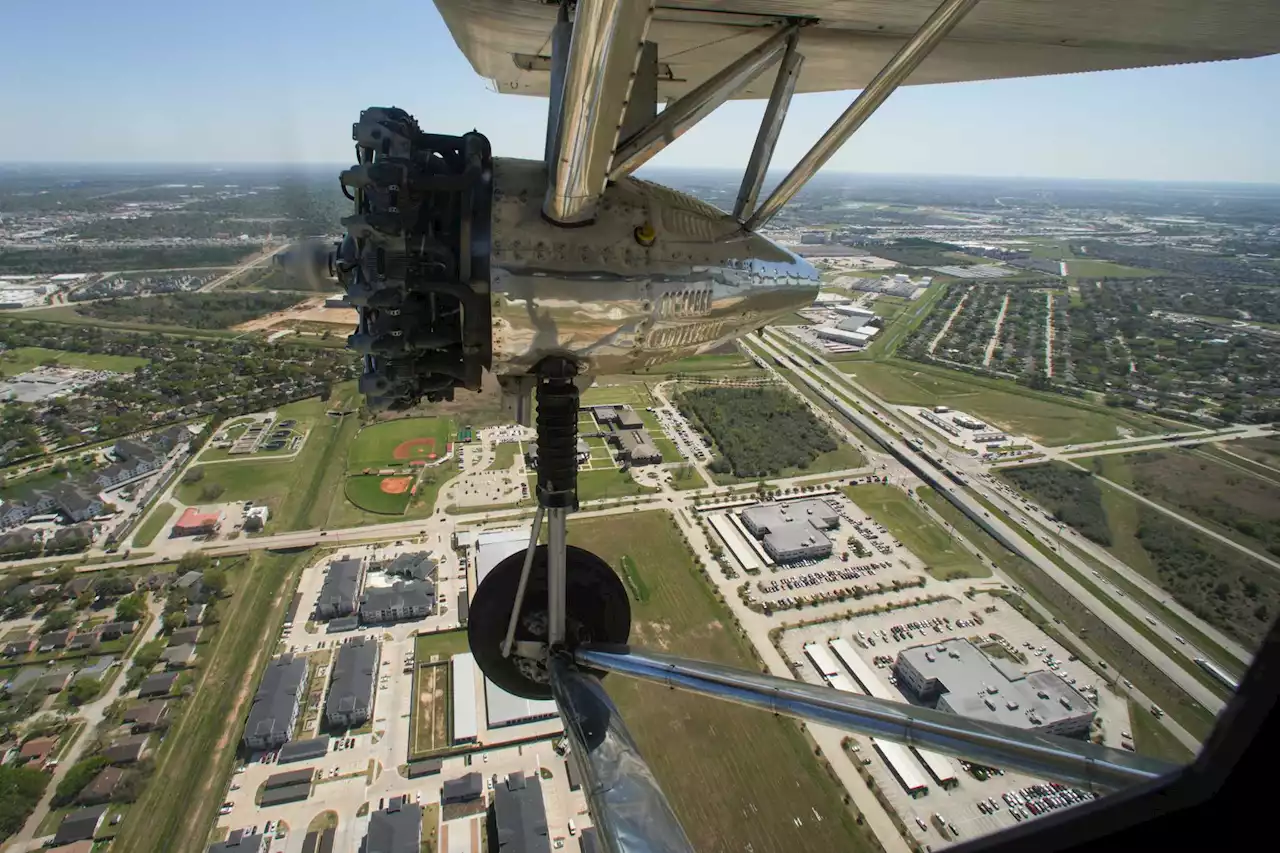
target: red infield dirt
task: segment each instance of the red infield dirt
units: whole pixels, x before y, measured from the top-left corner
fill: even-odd
[[[398,445],[393,452],[393,457],[398,460],[426,458],[433,458],[436,442],[434,438],[427,437],[408,440]]]
[[[380,484],[380,488],[382,492],[390,494],[402,494],[408,491],[412,484],[412,478],[406,477],[389,477],[381,480]]]

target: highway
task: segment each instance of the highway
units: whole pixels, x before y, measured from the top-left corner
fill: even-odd
[[[1196,655],[1202,655],[1230,669],[1238,670],[1252,661],[1252,654],[1238,643],[1174,601],[1170,595],[1104,549],[1089,542],[1072,531],[1069,535],[1072,542],[1093,558],[1141,589],[1179,618],[1216,643],[1236,660],[1223,660],[1220,655],[1179,642],[1179,632],[1166,624],[1161,613],[1151,612],[1117,590],[1100,586],[1101,591],[1111,599],[1110,610],[1123,609],[1149,625],[1167,643],[1188,659],[1188,665],[1193,667]],[[974,490],[1048,545],[1056,549],[1054,538],[1060,536],[1061,525],[1050,521],[1043,509],[1032,504],[1029,510],[1021,495],[1014,499],[983,476],[988,468],[978,459],[957,454],[953,459],[955,469],[965,468],[969,488]],[[873,409],[890,411],[892,407],[863,388],[850,377],[818,355],[798,352],[793,344],[785,339],[778,340],[793,359],[800,359],[806,367],[816,358],[826,368],[833,386]],[[1183,435],[1208,436],[1268,434],[1265,427],[1192,432]],[[1057,552],[1074,569],[1086,575],[1093,573],[1094,567],[1067,548]],[[1097,448],[1114,442],[1101,442],[1087,446]],[[1169,513],[1182,522],[1188,519]],[[948,479],[943,481],[950,488],[952,482]],[[1161,442],[1160,447],[1168,447],[1168,442]]]
[[[770,356],[789,356],[795,375],[869,435],[911,471],[1009,549],[1037,567],[1061,586],[1154,665],[1166,674],[1193,699],[1216,714],[1224,707],[1225,702],[1184,668],[1184,664],[1171,658],[1116,613],[1113,605],[1097,597],[1000,519],[990,515],[974,497],[965,490],[956,487],[913,449],[876,419],[864,414],[831,392],[832,379],[815,372],[805,362],[805,357],[788,349],[784,351],[772,337],[765,339],[753,337],[749,343],[760,347]],[[844,375],[819,357],[820,365],[833,374]],[[856,399],[849,382],[840,392]],[[873,412],[880,404],[868,404]]]

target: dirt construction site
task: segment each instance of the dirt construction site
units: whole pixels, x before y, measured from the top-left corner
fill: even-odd
[[[267,332],[291,330],[300,333],[320,334],[327,330],[336,333],[349,333],[357,325],[358,315],[355,309],[350,307],[336,308],[324,307],[329,296],[322,295],[307,300],[284,310],[253,319],[234,327],[234,331],[248,331]]]

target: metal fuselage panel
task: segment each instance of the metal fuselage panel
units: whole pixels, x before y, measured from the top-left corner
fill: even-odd
[[[593,224],[574,228],[556,227],[543,218],[541,208],[547,181],[545,165],[535,161],[494,158],[489,291],[492,316],[492,370],[497,375],[528,374],[541,359],[557,354],[578,360],[588,374],[606,375],[644,368],[709,350],[812,302],[819,287],[818,273],[809,263],[760,235],[745,232],[729,215],[690,196],[641,180],[626,178],[606,188]],[[642,245],[635,230],[650,225],[656,237],[651,246]]]

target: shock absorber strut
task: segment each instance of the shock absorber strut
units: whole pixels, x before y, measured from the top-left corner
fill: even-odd
[[[548,526],[547,572],[548,590],[548,643],[552,652],[564,643],[567,574],[566,559],[566,533],[567,513],[577,509],[577,418],[579,395],[574,379],[578,369],[574,363],[565,358],[549,358],[539,364],[536,391],[538,407],[536,423],[538,438],[537,497]],[[532,541],[529,548],[537,547]]]

